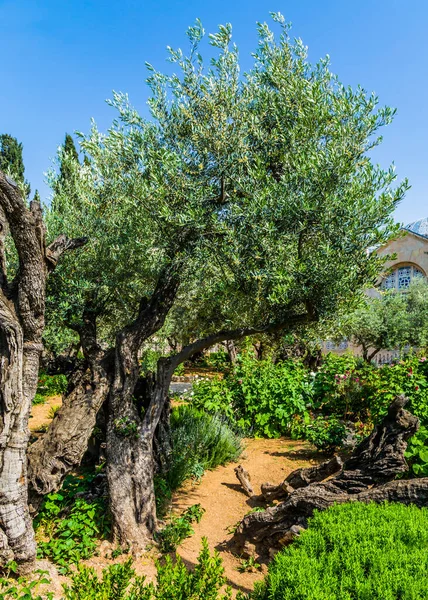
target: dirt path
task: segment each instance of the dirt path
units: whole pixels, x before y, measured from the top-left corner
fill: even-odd
[[[239,573],[238,568],[241,564],[241,560],[225,550],[223,546],[232,536],[231,530],[257,503],[245,495],[236,478],[234,471],[236,464],[230,464],[205,473],[200,484],[188,483],[173,498],[173,512],[180,513],[193,504],[200,503],[206,511],[199,524],[194,525],[195,534],[183,542],[177,552],[189,566],[194,565],[200,550],[202,537],[207,537],[211,551],[217,548],[222,558],[226,576],[233,589],[248,592],[253,588],[254,582],[262,578],[267,568],[263,564],[260,571]],[[239,462],[250,472],[252,485],[256,494],[260,494],[260,485],[266,482],[279,483],[294,469],[315,464],[315,455],[307,444],[284,439],[269,440],[261,439],[246,440],[246,449]]]
[[[58,406],[62,406],[62,396],[59,395],[55,396],[49,396],[44,404],[33,405],[29,422],[29,426],[31,433],[39,433],[43,432],[43,428],[50,424],[52,420],[51,410]]]

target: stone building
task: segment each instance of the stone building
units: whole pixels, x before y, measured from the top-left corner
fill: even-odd
[[[389,255],[394,255],[395,259],[385,262],[385,273],[379,278],[378,287],[384,289],[395,289],[403,291],[410,286],[411,281],[415,278],[428,276],[428,217],[409,224],[401,229],[401,235],[375,251],[382,256]],[[330,341],[324,342],[324,350],[342,353],[350,350],[356,354],[360,353],[358,348],[344,340],[339,344]],[[381,364],[389,362],[399,353],[392,351],[382,351],[375,357],[375,361]],[[375,288],[366,292],[373,297],[379,291]]]

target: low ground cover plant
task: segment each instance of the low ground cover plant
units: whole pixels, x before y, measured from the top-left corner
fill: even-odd
[[[208,543],[205,538],[194,570],[188,569],[179,556],[174,562],[168,555],[163,563],[157,563],[157,583],[146,583],[144,577],[136,576],[130,560],[122,564],[116,564],[104,570],[100,579],[93,569],[81,566],[72,578],[72,584],[64,587],[64,600],[170,600],[174,599],[187,600],[229,600],[231,596],[231,590],[221,591],[226,582],[220,556],[215,552],[211,555],[208,548]]]
[[[82,560],[88,558],[94,554],[99,539],[106,538],[110,531],[110,521],[105,498],[95,498],[88,501],[84,496],[97,473],[88,473],[81,476],[69,475],[65,480],[60,492],[49,494],[45,497],[39,513],[34,522],[38,544],[38,556],[50,558],[58,566],[61,573],[68,573],[71,564],[77,564]]]
[[[181,517],[173,516],[167,525],[155,535],[155,538],[158,543],[160,551],[164,553],[174,552],[183,540],[194,534],[192,526],[193,523],[199,523],[205,511],[200,504],[195,504],[184,511]]]
[[[265,581],[258,585],[251,596],[252,600],[398,600],[421,600],[428,597],[428,510],[400,504],[370,504],[351,503],[334,506],[326,511],[316,514],[310,519],[309,526],[293,544],[279,553],[271,564]]]

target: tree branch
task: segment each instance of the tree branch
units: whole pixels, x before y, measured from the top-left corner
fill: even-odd
[[[73,250],[82,247],[88,243],[88,237],[73,238],[71,239],[61,233],[46,249],[46,261],[49,273],[54,270],[60,258],[65,251]]]
[[[314,320],[315,316],[308,313],[291,316],[286,321],[274,322],[258,328],[254,327],[240,328],[233,330],[223,330],[219,332],[198,340],[186,346],[176,355],[170,357],[171,365],[175,369],[178,365],[187,360],[193,355],[206,349],[218,343],[228,340],[235,340],[254,335],[266,333],[272,333],[286,329],[297,324],[308,323]]]

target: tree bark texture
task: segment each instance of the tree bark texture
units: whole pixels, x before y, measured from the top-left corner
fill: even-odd
[[[248,548],[261,554],[278,549],[290,542],[298,527],[307,527],[307,520],[315,510],[324,510],[334,504],[354,501],[367,502],[393,501],[426,506],[428,502],[428,478],[409,480],[394,480],[397,475],[407,472],[408,468],[404,456],[408,439],[418,430],[419,420],[403,408],[408,399],[400,395],[391,405],[387,415],[368,437],[362,441],[337,475],[324,482],[317,482],[323,471],[327,477],[335,465],[329,460],[321,470],[304,469],[292,473],[285,482],[288,486],[286,500],[263,512],[253,513],[245,517],[237,529],[231,542],[233,549],[239,553],[248,553]]]
[[[41,208],[38,202],[32,202],[28,210],[16,184],[0,171],[0,219],[5,219],[0,225],[0,234],[8,228],[13,239],[18,254],[19,266],[13,280],[9,282],[3,244],[0,244],[1,255],[0,325],[0,565],[13,558],[20,564],[21,571],[31,570],[35,559],[36,547],[28,505],[26,452],[29,438],[28,422],[32,401],[36,391],[44,325],[46,279],[50,270],[54,268],[63,251],[83,244],[84,240],[69,240],[63,235],[46,248]]]

